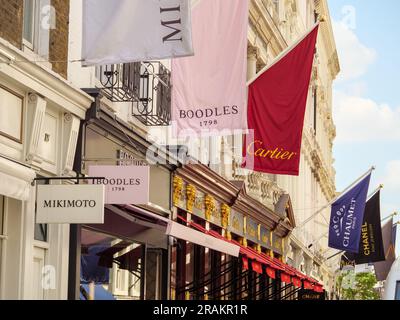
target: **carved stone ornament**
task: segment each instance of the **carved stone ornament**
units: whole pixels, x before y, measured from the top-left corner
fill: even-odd
[[[186,187],[186,198],[187,196],[186,203],[186,207],[189,212],[192,213],[192,212],[196,197],[196,191],[197,191],[195,186],[188,184]]]
[[[207,194],[205,197],[205,216],[206,220],[210,221],[211,216],[214,211],[216,207],[215,202],[215,200],[213,196]]]
[[[222,204],[221,207],[221,223],[223,228],[227,228],[229,224],[230,219],[230,215],[231,209],[227,204]]]
[[[182,193],[183,186],[183,182],[182,178],[178,177],[179,176],[174,176],[173,181],[173,185],[174,189],[173,194],[173,202],[174,206],[178,206]]]

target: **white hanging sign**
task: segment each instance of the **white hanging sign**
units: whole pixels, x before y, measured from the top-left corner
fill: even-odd
[[[36,223],[50,223],[83,224],[104,224],[104,185],[37,185],[37,200]]]

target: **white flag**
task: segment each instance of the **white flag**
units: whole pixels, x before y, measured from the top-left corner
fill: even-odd
[[[193,55],[191,32],[191,23],[190,0],[120,0],[116,1],[104,0],[83,0],[83,25],[82,62],[84,66],[105,64],[124,63],[148,60],[154,60]]]

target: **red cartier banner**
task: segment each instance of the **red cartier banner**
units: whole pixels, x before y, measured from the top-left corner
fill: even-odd
[[[301,287],[301,279],[300,279],[297,277],[292,277],[292,282],[295,287]]]
[[[275,174],[299,175],[300,153],[304,119],[316,43],[318,32],[318,24],[302,40],[286,53],[282,53],[282,57],[262,72],[248,87],[248,126],[249,132],[245,137],[243,148],[243,155],[244,161],[241,167],[256,171]]]
[[[260,262],[256,261],[252,261],[252,267],[253,271],[257,272],[257,273],[261,274],[263,273],[262,270],[262,266]]]
[[[250,269],[249,268],[248,264],[248,260],[247,257],[242,257],[243,268],[246,270]]]
[[[276,277],[275,269],[268,267],[266,269],[266,273],[270,278],[275,279]]]
[[[290,284],[291,283],[291,279],[290,275],[287,274],[283,272],[281,274],[280,273],[281,281],[287,284]]]

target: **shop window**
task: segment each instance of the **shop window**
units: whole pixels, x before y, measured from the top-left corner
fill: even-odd
[[[397,281],[396,286],[395,300],[400,300],[400,281]]]
[[[143,273],[144,269],[143,264],[145,252],[144,246],[134,242],[120,239],[115,236],[98,232],[83,228],[81,236],[81,282],[80,286],[81,300],[140,300],[144,298]]]

